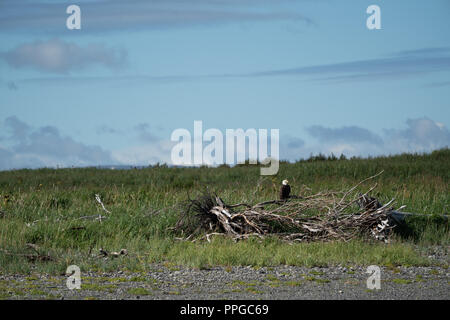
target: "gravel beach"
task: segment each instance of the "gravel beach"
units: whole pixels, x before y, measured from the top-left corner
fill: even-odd
[[[105,273],[81,272],[81,289],[69,290],[66,285],[67,276],[34,275],[28,276],[12,275],[0,276],[0,298],[5,299],[85,299],[89,300],[104,299],[162,299],[198,299],[202,300],[215,299],[237,300],[244,299],[359,299],[448,299],[450,290],[450,271],[443,267],[381,267],[380,289],[368,290],[366,279],[370,276],[363,267],[345,267],[311,268],[284,266],[256,268],[252,267],[216,267],[204,270],[199,270],[182,267],[153,264],[150,272],[140,273],[117,272]]]
[[[441,246],[431,246],[419,251],[433,262],[431,266],[418,266],[414,267],[400,266],[380,267],[380,289],[368,289],[367,281],[371,274],[367,272],[367,267],[351,266],[316,267],[312,268],[293,266],[256,267],[252,266],[215,267],[208,269],[196,269],[168,264],[150,264],[147,272],[136,272],[120,271],[105,273],[81,270],[81,288],[69,290],[67,286],[68,275],[53,275],[33,273],[29,275],[10,275],[0,274],[0,299],[7,300],[47,299],[66,300],[145,300],[254,300],[298,300],[383,299],[420,300],[424,299],[437,300],[448,300],[450,291],[450,271],[448,267],[448,248]]]

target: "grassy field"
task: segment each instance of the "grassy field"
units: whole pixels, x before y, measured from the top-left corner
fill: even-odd
[[[61,273],[71,264],[79,265],[82,270],[145,270],[150,262],[161,262],[173,266],[183,264],[202,269],[214,265],[248,265],[261,266],[283,264],[314,266],[341,264],[424,265],[431,263],[414,248],[436,244],[448,246],[450,242],[448,223],[435,217],[440,214],[448,214],[450,201],[449,185],[450,163],[450,149],[444,149],[425,155],[404,155],[366,159],[343,159],[316,157],[294,163],[281,163],[278,176],[265,177],[259,176],[259,167],[252,165],[242,165],[231,168],[224,166],[216,168],[171,168],[161,165],[141,169],[115,170],[89,168],[0,171],[0,209],[3,213],[0,217],[0,273],[28,273],[32,271]],[[389,244],[365,242],[360,240],[350,242],[288,244],[275,239],[252,240],[235,243],[224,239],[216,239],[211,243],[190,243],[178,241],[169,229],[177,220],[177,205],[207,188],[219,194],[228,203],[255,203],[276,198],[281,180],[288,178],[295,194],[309,194],[321,191],[347,189],[382,170],[383,174],[376,179],[379,187],[371,194],[384,203],[395,197],[397,206],[406,205],[406,211],[429,214],[426,219],[408,221],[408,227]],[[25,244],[37,244],[40,252],[55,257],[55,262],[30,262],[20,254],[33,253]],[[101,248],[114,252],[126,247],[130,255],[107,260],[93,256]],[[109,217],[102,222],[78,218],[96,214],[105,215]],[[105,213],[94,199],[97,193],[111,214]],[[360,186],[361,191],[366,191],[375,181]]]

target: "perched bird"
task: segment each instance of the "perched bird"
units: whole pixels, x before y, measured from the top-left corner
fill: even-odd
[[[290,185],[288,183],[288,179],[287,181],[286,179],[282,181],[282,185],[280,189],[280,193],[279,196],[281,200],[285,200],[289,198],[290,193],[291,189]]]

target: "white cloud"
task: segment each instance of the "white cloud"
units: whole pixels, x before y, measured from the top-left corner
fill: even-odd
[[[121,48],[107,48],[104,44],[92,43],[83,47],[76,44],[58,39],[53,39],[45,41],[38,41],[30,43],[24,43],[8,51],[0,53],[0,58],[4,59],[9,65],[15,68],[22,68],[27,67],[47,72],[65,74],[75,69],[84,68],[91,65],[102,65],[109,68],[116,68],[124,65],[127,54],[125,50]]]
[[[427,118],[421,118],[417,119],[407,119],[407,128],[402,130],[386,130],[385,134],[389,138],[385,140],[386,148],[392,150],[403,150],[402,152],[416,151],[419,152],[425,152],[440,148],[445,147],[450,145],[450,133],[444,124],[436,122]]]

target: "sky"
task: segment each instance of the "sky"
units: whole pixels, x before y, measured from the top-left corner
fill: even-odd
[[[0,0],[0,169],[112,165],[145,165],[171,162],[171,151],[175,143],[170,138],[175,129],[183,128],[193,132],[194,121],[202,121],[204,129],[215,128],[225,133],[226,129],[279,129],[280,159],[294,161],[318,153],[364,157],[409,152],[428,152],[450,146],[450,1],[385,0],[136,0],[124,1],[114,0],[54,1]],[[66,8],[74,3],[81,8],[81,30],[68,30]],[[368,6],[378,5],[381,12],[381,29],[369,30],[366,25]]]

